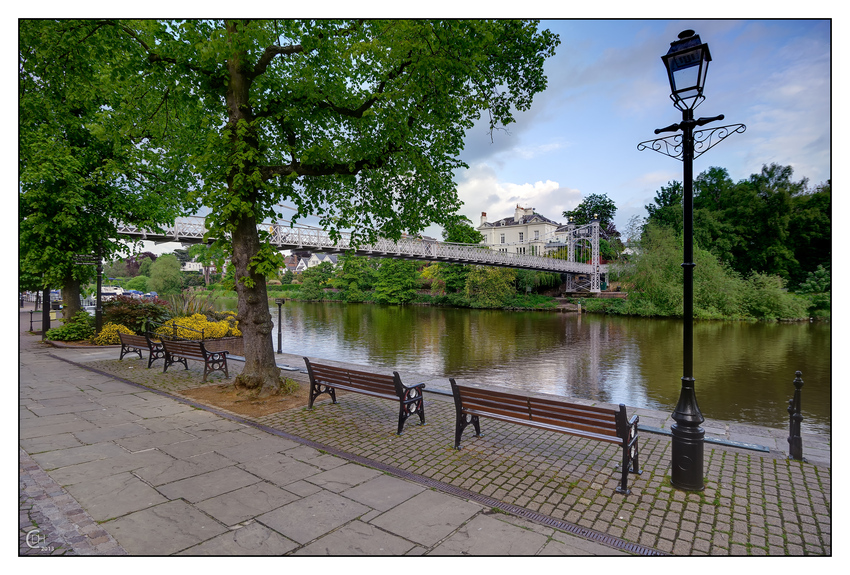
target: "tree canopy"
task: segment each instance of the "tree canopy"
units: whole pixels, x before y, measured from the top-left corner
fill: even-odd
[[[431,223],[442,223],[460,207],[452,172],[464,164],[458,159],[466,132],[484,112],[491,131],[514,122],[514,112],[530,108],[534,95],[547,87],[542,65],[559,43],[557,36],[533,22],[506,20],[394,20],[134,21],[100,20],[60,23],[94,51],[91,58],[109,70],[107,89],[121,99],[104,112],[105,119],[134,142],[134,155],[155,154],[162,159],[145,167],[166,180],[170,171],[192,173],[184,188],[195,205],[210,208],[207,224],[210,238],[232,237],[232,262],[235,268],[239,318],[245,340],[246,364],[236,383],[246,387],[276,385],[280,375],[275,366],[264,277],[276,271],[283,262],[256,225],[274,217],[274,206],[285,200],[298,206],[297,218],[313,214],[333,234],[348,228],[356,241],[418,232]]]
[[[128,250],[119,239],[115,219],[153,229],[173,219],[179,199],[175,186],[154,177],[144,166],[152,158],[141,153],[120,129],[108,122],[105,113],[121,103],[113,88],[111,58],[119,59],[121,54],[107,54],[106,44],[85,42],[90,26],[80,23],[43,20],[22,20],[19,29],[19,155],[20,161],[19,216],[20,267],[24,275],[41,277],[41,287],[62,287],[69,316],[79,307],[79,282],[92,276],[93,267],[74,265],[74,254],[101,254],[108,262],[116,252]]]

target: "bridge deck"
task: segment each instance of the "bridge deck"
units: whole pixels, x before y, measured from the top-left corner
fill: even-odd
[[[500,252],[479,245],[450,243],[411,237],[403,238],[397,241],[382,238],[373,244],[352,244],[351,234],[344,234],[335,242],[325,230],[294,228],[277,224],[262,224],[257,227],[270,234],[269,242],[281,249],[306,249],[323,252],[352,252],[357,255],[495,266],[561,273],[596,275],[607,273],[607,264],[594,265],[590,263],[563,260],[540,256]],[[135,238],[159,242],[179,242],[184,244],[201,243],[207,231],[203,217],[185,217],[176,219],[174,226],[165,229],[165,233],[150,232],[134,226],[119,224],[119,233]]]

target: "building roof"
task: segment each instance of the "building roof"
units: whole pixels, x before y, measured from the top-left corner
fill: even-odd
[[[509,226],[533,224],[533,223],[548,224],[556,226],[562,225],[546,217],[536,213],[529,216],[522,216],[518,219],[513,217],[504,218],[495,222],[484,222],[480,227],[505,227]]]

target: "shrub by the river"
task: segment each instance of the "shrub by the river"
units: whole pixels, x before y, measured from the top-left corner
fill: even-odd
[[[155,326],[160,324],[171,316],[171,312],[166,301],[159,299],[146,300],[133,298],[128,296],[119,296],[103,303],[103,317],[106,322],[123,325],[138,333],[143,333],[148,330],[152,330]]]
[[[217,321],[209,321],[204,314],[197,314],[187,317],[171,318],[155,331],[156,335],[163,337],[173,337],[196,340],[201,338],[210,339],[237,336],[242,335],[238,327],[238,323],[235,319],[235,315],[231,311],[229,319]]]
[[[84,311],[80,311],[71,318],[65,321],[64,325],[60,327],[49,329],[45,335],[46,339],[54,341],[76,341],[89,339],[95,332],[93,324],[93,317]]]
[[[102,326],[101,332],[91,339],[92,343],[96,345],[116,345],[120,344],[120,339],[118,334],[122,333],[131,335],[135,334],[133,330],[121,324],[109,323]]]

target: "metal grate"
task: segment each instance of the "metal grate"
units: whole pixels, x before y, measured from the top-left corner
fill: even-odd
[[[311,440],[296,436],[285,432],[203,404],[159,390],[150,388],[107,372],[50,354],[52,358],[58,359],[96,373],[115,379],[133,386],[215,414],[225,418],[268,433],[384,472],[439,491],[476,502],[486,507],[493,508],[532,521],[552,527],[600,544],[639,555],[648,556],[664,556],[665,554],[657,550],[545,515],[532,510],[497,500],[493,498],[410,472]]]

